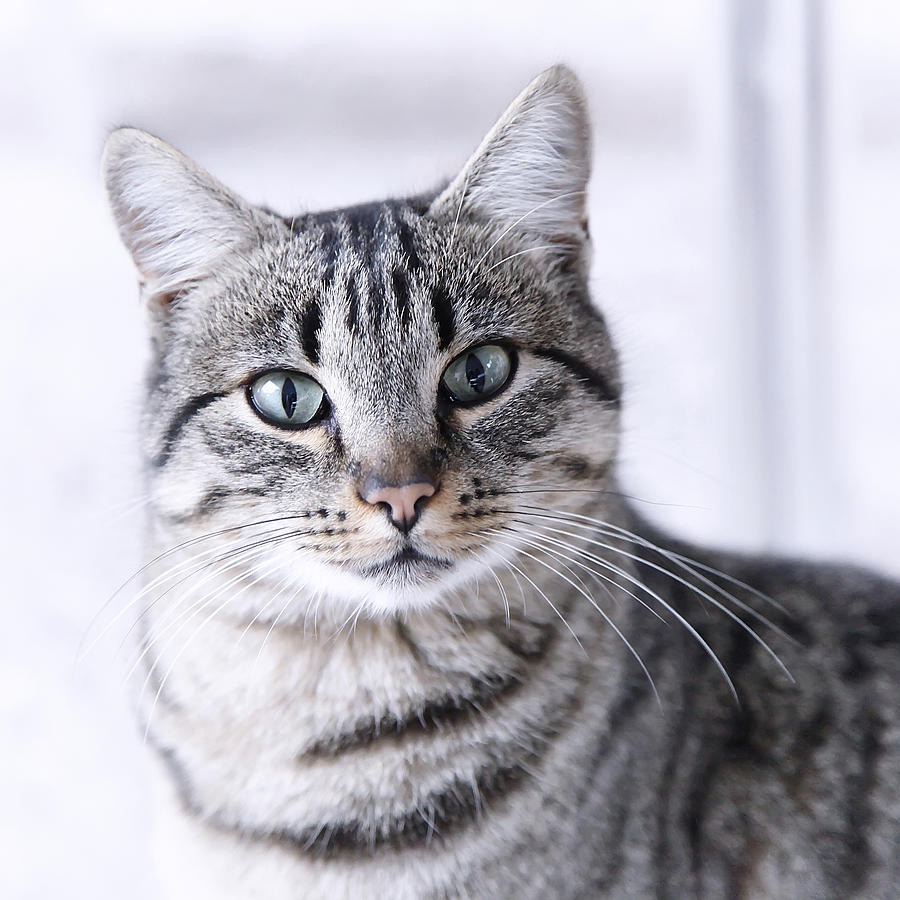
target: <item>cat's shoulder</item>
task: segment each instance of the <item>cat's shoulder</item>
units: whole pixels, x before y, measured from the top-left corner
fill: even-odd
[[[828,622],[861,640],[870,640],[874,645],[894,644],[900,646],[900,582],[872,570],[858,565],[769,557],[743,559],[740,567],[744,570],[747,581],[763,593],[783,603],[791,614],[809,621],[819,620]]]
[[[789,646],[778,640],[780,654],[796,677],[798,688],[854,696],[867,691],[886,696],[894,691],[900,679],[900,583],[882,574],[857,565],[771,557],[743,557],[732,562],[730,569],[735,576],[772,601],[768,614],[794,642]]]
[[[721,600],[709,583],[714,583],[739,602],[729,606],[752,626],[787,659],[799,668],[809,667],[857,682],[876,669],[900,677],[900,581],[860,565],[763,554],[749,554],[709,549],[670,538],[657,531],[653,533],[653,542],[694,565],[697,578]],[[729,630],[738,627],[731,617],[720,623]],[[776,632],[788,638],[786,644]]]

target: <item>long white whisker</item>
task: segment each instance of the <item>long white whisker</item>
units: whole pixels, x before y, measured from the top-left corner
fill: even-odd
[[[636,594],[617,582],[613,578],[595,571],[583,563],[573,559],[565,557],[593,576],[612,598],[612,593],[603,581],[612,585],[633,599],[652,615],[665,625],[670,624],[644,600]],[[633,579],[626,571],[605,560],[600,559],[587,552],[568,543],[555,540],[544,535],[540,535],[542,539],[552,542],[596,563],[600,563],[606,568],[636,584],[642,589],[646,590],[645,586],[638,580]],[[536,526],[532,523],[523,522],[514,519],[518,524],[546,528],[548,526]],[[515,533],[520,534],[532,535],[517,529]]]
[[[554,571],[588,600],[595,609],[605,620],[623,642],[642,669],[650,684],[657,701],[661,703],[660,698],[653,679],[639,654],[621,631],[604,610],[600,607],[589,593],[580,587],[577,583],[551,567],[543,560],[517,547],[519,553],[529,557],[539,564]],[[550,550],[527,540],[519,535],[520,539],[539,550],[553,554]],[[495,531],[491,529],[488,533]]]
[[[304,513],[299,515],[279,516],[216,530],[185,541],[160,553],[143,565],[118,586],[91,619],[86,628],[76,653],[76,662],[80,662],[124,612],[120,612],[112,622],[84,649],[84,642],[99,619],[125,588],[155,564],[189,547],[223,535],[266,524],[300,518],[308,518]]]
[[[507,561],[501,557],[501,562],[514,578],[522,601],[522,613],[523,617],[527,616],[527,603],[523,588],[518,576]]]
[[[791,617],[791,612],[776,600],[737,578],[691,558],[659,546],[646,538],[620,526],[599,519],[576,513],[561,513],[549,507],[531,506],[522,509],[533,509],[541,512],[567,516],[569,520],[575,519],[605,528],[611,529],[627,537],[633,541],[681,564],[681,568],[685,568],[697,577],[702,578],[698,573],[692,571],[693,568],[698,568],[718,576],[773,606],[786,616]],[[712,584],[715,588],[737,604],[741,603],[720,586]],[[573,526],[584,528],[587,526],[570,521]],[[785,635],[789,640],[793,640],[789,635]]]
[[[191,586],[185,594],[178,598],[178,602],[169,621],[162,621],[146,643],[126,675],[127,682],[147,654],[164,639],[172,640],[219,594],[242,579],[256,573],[258,569],[254,567],[233,577],[223,585],[218,585],[194,602],[186,605],[187,600],[206,584],[238,566],[243,566],[267,554],[268,546],[250,548],[246,557],[232,558],[223,565],[211,572],[197,584]],[[156,667],[156,659],[148,670],[145,682],[151,677]]]
[[[711,659],[723,677],[736,702],[740,702],[736,689],[733,682],[718,657],[707,642],[692,624],[657,593],[645,585],[641,581],[608,562],[600,560],[601,562],[645,591],[682,624],[700,645]]]
[[[505,256],[502,259],[488,267],[485,271],[488,272],[508,261],[516,257],[530,253],[546,250],[555,249],[556,245],[542,245],[540,246],[530,247]]]
[[[352,622],[359,616],[360,612],[365,605],[367,598],[364,597],[345,620],[331,636],[330,640],[335,643],[345,627]],[[353,629],[348,629],[348,637],[352,630]]]
[[[555,196],[537,205],[518,218],[505,228],[482,256],[476,263],[472,270],[473,272],[479,268],[484,261],[507,234],[519,224],[533,214],[554,202],[571,197],[585,194],[585,191],[581,190],[565,193]]]
[[[497,574],[492,569],[489,570],[497,585],[502,599],[505,611],[505,617],[507,628],[510,628],[510,607],[507,593]]]
[[[158,686],[148,714],[144,734],[144,743],[148,736],[156,706],[168,680],[175,668],[179,660],[206,625],[228,605],[234,599],[234,595],[227,594],[225,598],[199,625],[176,653]],[[153,664],[146,677],[142,691],[146,686],[159,659],[153,661]],[[210,599],[209,603],[214,602]]]
[[[709,594],[675,573],[642,557],[601,541],[581,535],[547,526],[539,526],[551,531],[581,540],[639,562],[661,572],[707,600],[746,631],[767,653],[793,683],[794,679],[790,672],[775,652],[758,633],[731,610]],[[779,628],[751,608],[747,607],[748,611],[752,613],[774,630],[783,634]],[[547,516],[542,514],[526,513],[532,517],[558,519],[559,517]],[[596,560],[607,566],[611,564],[597,556]]]
[[[266,611],[285,591],[291,584],[293,579],[290,573],[278,583],[278,589],[266,602],[246,625],[235,642],[235,646],[238,647],[245,636],[253,626],[259,621]]]
[[[157,587],[180,574],[179,570],[193,566],[190,570],[149,602],[131,624],[119,645],[119,652],[134,629],[166,596],[199,573],[224,561],[235,558],[256,547],[269,544],[283,538],[288,538],[308,533],[300,530],[290,530],[277,529],[255,535],[252,542],[240,541],[233,542],[224,548],[218,547],[196,554],[168,569],[141,589],[119,614],[118,618]],[[198,563],[204,556],[213,557],[204,562]],[[106,627],[111,627],[115,620]]]
[[[179,600],[179,606],[200,587],[230,568],[254,558],[266,552],[274,543],[308,535],[312,531],[295,529],[285,531],[277,529],[264,538],[259,535],[254,536],[253,541],[232,546],[224,551],[217,547],[218,555],[204,563],[198,565],[154,598],[142,611],[129,628],[119,647],[119,653],[132,632],[166,596],[199,573],[206,569],[217,566],[220,562],[226,562],[225,567],[215,568],[197,583],[190,586],[185,594]],[[246,558],[245,555],[261,547],[262,551]],[[148,591],[140,591],[139,597]]]
[[[496,555],[522,576],[541,596],[548,604],[553,611],[559,618],[570,633],[581,650],[586,654],[588,654],[581,641],[566,619],[545,593],[530,577],[514,564],[508,560],[505,560],[503,556],[490,548],[485,548]],[[511,544],[502,541],[495,538],[495,542],[512,550],[518,552],[518,548]],[[470,536],[478,538],[483,536],[473,533],[466,533]],[[556,571],[551,566],[551,571]]]
[[[609,488],[575,488],[558,485],[544,485],[527,482],[525,487],[498,491],[497,496],[503,496],[554,493],[587,494],[600,494],[619,497],[644,504],[662,507],[682,509],[703,509],[703,507],[693,505],[652,500]]]
[[[470,174],[471,173],[467,172],[464,182],[452,228],[450,240],[447,251],[448,255],[452,251],[455,241],[455,237],[460,217],[464,202],[468,189]]]
[[[253,665],[254,671],[258,664],[264,649],[271,635],[281,619],[290,607],[303,588],[299,585],[288,598],[271,623],[261,643]],[[303,619],[305,624],[305,617],[308,612],[308,607]],[[318,609],[318,598],[316,604],[316,609]]]

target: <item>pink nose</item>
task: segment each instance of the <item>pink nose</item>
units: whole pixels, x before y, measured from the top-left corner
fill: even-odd
[[[361,496],[364,501],[372,505],[384,504],[390,508],[392,523],[405,533],[411,530],[418,517],[416,505],[419,501],[432,496],[436,490],[435,486],[427,482],[417,482],[400,486],[387,485],[374,488]]]

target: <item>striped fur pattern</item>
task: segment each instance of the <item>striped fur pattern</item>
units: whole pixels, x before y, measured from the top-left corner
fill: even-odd
[[[900,718],[897,701],[899,588],[860,571],[717,556],[654,534],[618,492],[614,474],[621,388],[614,349],[587,289],[588,241],[584,210],[590,151],[585,102],[573,73],[559,66],[539,76],[513,104],[457,178],[436,195],[285,218],[247,204],[167,144],[126,128],[111,135],[103,164],[113,211],[140,274],[154,349],[143,427],[150,504],[148,561],[138,598],[140,710],[144,731],[162,763],[162,872],[171,897],[534,897],[890,897],[900,889]],[[310,427],[289,431],[262,420],[248,401],[249,384],[270,369],[308,374],[325,389],[329,413]],[[441,373],[456,356],[484,343],[508,347],[514,371],[500,392],[476,406],[455,405],[440,390]],[[374,476],[395,483],[425,478],[438,487],[409,531],[393,526],[388,509],[364,502],[360,487]]]

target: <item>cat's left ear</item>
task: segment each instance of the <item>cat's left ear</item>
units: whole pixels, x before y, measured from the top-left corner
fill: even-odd
[[[173,147],[148,133],[132,128],[119,128],[109,136],[103,155],[102,170],[111,207],[123,241],[131,253],[144,285],[144,293],[156,306],[165,307],[172,300],[183,296],[217,270],[229,255],[242,252],[257,245],[264,230],[272,228],[272,218],[243,200]]]
[[[455,180],[436,198],[429,211],[432,216],[451,219],[466,218],[493,226],[497,233],[531,253],[544,253],[553,258],[585,259],[588,242],[586,189],[591,166],[591,144],[587,105],[580,82],[571,70],[561,64],[543,72],[520,94],[503,115]]]

